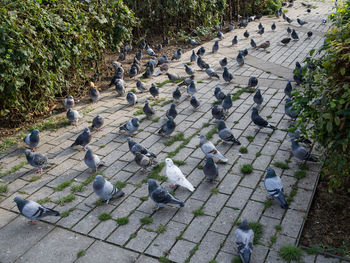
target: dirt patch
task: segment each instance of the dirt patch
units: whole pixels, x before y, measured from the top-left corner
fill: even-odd
[[[328,193],[328,178],[323,178],[317,187],[315,195],[300,241],[300,245],[311,247],[344,257],[350,258],[350,193]]]

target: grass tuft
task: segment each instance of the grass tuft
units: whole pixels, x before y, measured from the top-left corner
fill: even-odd
[[[147,201],[149,197],[150,196],[143,196],[139,198],[141,201]]]
[[[55,201],[57,202],[54,202],[62,206],[66,203],[72,202],[72,201],[76,199],[76,196],[73,194],[68,194],[70,195],[61,198]]]
[[[254,233],[254,238],[253,242],[254,244],[258,244],[258,243],[261,238],[263,233],[263,229],[262,225],[258,222],[249,222],[248,224],[251,229],[252,227],[252,229]]]
[[[244,154],[247,153],[248,153],[248,149],[247,148],[242,146],[241,148],[240,146],[239,152]]]
[[[287,169],[289,169],[290,168],[288,164],[283,162],[274,162],[273,165],[280,168],[284,170]]]
[[[170,263],[171,261],[167,258],[163,256],[162,256],[158,258],[158,261],[162,263]]]
[[[218,188],[214,187],[212,188],[210,189],[212,190],[210,190],[212,194],[218,194],[219,191]]]
[[[240,171],[244,174],[249,174],[253,172],[253,168],[251,164],[245,164],[241,166]]]
[[[254,138],[253,136],[246,136],[246,138],[249,142],[253,142]]]
[[[270,199],[268,199],[264,201],[264,205],[265,209],[266,209],[272,206],[273,205],[273,201]]]
[[[34,182],[40,179],[42,177],[38,176],[34,176],[28,181],[30,182]]]
[[[65,181],[64,181],[56,187],[53,189],[56,191],[61,191],[70,186],[74,181],[73,179]]]
[[[6,185],[0,185],[0,193],[4,193],[8,192],[8,186]]]
[[[204,210],[204,205],[201,206],[201,207],[197,209],[192,211],[192,213],[196,216],[203,216],[204,215],[204,211],[203,208]]]
[[[40,199],[36,201],[37,203],[41,205],[45,203],[51,202],[51,199],[47,197],[46,198]]]
[[[160,224],[156,231],[158,234],[164,233],[167,229],[166,225],[164,225]]]
[[[295,261],[300,262],[302,258],[303,254],[303,253],[302,249],[292,245],[285,245],[279,250],[279,254],[282,259],[289,263],[290,262]]]
[[[165,147],[166,146],[170,146],[177,141],[183,141],[184,139],[184,134],[185,133],[181,132],[171,138],[170,140],[164,142]]]
[[[305,170],[299,170],[297,171],[296,171],[294,175],[298,180],[301,179],[305,178],[306,176],[307,175]]]
[[[16,165],[9,170],[3,173],[0,173],[0,178],[16,172],[22,168],[26,163],[27,165],[27,161],[22,161],[22,162],[17,165]]]
[[[84,250],[80,250],[77,254],[77,258],[79,258],[85,255],[85,251]]]
[[[140,219],[140,222],[145,225],[150,224],[153,222],[153,218],[149,217],[144,217]]]
[[[120,217],[122,218],[118,218],[114,220],[116,221],[118,225],[125,225],[129,223],[129,218],[127,217]]]
[[[257,158],[261,156],[262,155],[261,152],[257,152],[256,155]]]
[[[122,188],[126,187],[127,183],[126,182],[118,181],[114,183],[114,186],[119,190],[124,189]]]
[[[101,221],[105,221],[111,219],[112,218],[111,214],[107,213],[101,213],[103,214],[99,215],[98,219]]]
[[[281,231],[282,229],[281,225],[276,225],[275,228],[276,231]]]

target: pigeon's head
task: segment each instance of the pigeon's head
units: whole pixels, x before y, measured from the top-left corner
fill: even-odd
[[[140,120],[136,117],[132,119],[131,122],[133,126],[137,126],[139,121]]]
[[[220,87],[215,87],[215,93],[217,93],[221,91]]]
[[[12,200],[18,205],[25,202],[26,201],[22,198],[17,196],[18,197],[16,197]]]
[[[153,192],[158,186],[156,181],[153,179],[148,179],[147,182],[149,193]]]
[[[71,100],[69,101],[73,100],[73,95],[72,97],[71,95],[67,97],[67,100]]]
[[[182,48],[178,48],[177,51],[178,53],[182,51]]]
[[[240,256],[243,263],[249,263],[250,261],[251,255],[251,251],[249,247],[248,246],[244,247],[244,248],[240,250]]]
[[[40,131],[38,129],[34,129],[32,132],[33,135],[38,135]]]
[[[98,190],[99,189],[103,188],[104,184],[105,184],[105,180],[102,175],[96,175],[95,180],[94,178],[93,188]]]
[[[85,150],[87,151],[87,154],[92,154],[92,150],[89,146],[85,146]]]
[[[258,113],[258,109],[255,107],[253,107],[252,110],[252,112],[257,114]]]
[[[225,124],[224,120],[219,120],[218,125],[218,129],[219,131],[226,128],[226,124]]]
[[[173,166],[174,165],[173,161],[169,158],[166,158],[165,161],[166,165],[169,166]]]
[[[227,74],[228,72],[228,71],[227,67],[224,67],[224,73]]]
[[[27,148],[24,152],[27,158],[31,157],[32,156],[32,152],[28,149]]]
[[[236,36],[235,34],[234,39],[237,39],[237,35]]]
[[[206,142],[206,138],[205,135],[201,134],[202,135],[199,135],[200,140],[200,144],[202,144]]]
[[[296,62],[296,68],[300,68],[299,69],[301,68],[301,64],[297,61]]]
[[[258,88],[256,92],[256,94],[261,95],[261,90]]]
[[[269,178],[277,176],[276,175],[275,171],[272,167],[268,167],[266,170],[267,174],[266,172],[266,177]]]
[[[171,104],[170,108],[174,110],[176,108],[176,104],[175,103],[171,103]]]
[[[246,219],[245,218],[241,224],[240,224],[239,228],[245,231],[249,230],[250,228]]]

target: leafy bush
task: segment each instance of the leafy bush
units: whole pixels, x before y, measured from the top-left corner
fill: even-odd
[[[350,125],[349,121],[350,117],[350,17],[350,1],[348,0],[342,7],[338,7],[335,13],[328,16],[332,21],[334,26],[327,35],[323,47],[317,52],[321,54],[315,59],[307,58],[307,66],[302,68],[302,72],[304,76],[303,88],[295,92],[295,107],[303,110],[299,117],[298,124],[305,134],[309,131],[309,135],[315,139],[319,144],[325,148],[327,155],[323,171],[330,178],[329,182],[330,190],[345,190],[350,191],[350,167],[348,164],[350,160]],[[316,51],[312,50],[309,56],[313,56]],[[311,131],[309,128],[311,122],[312,124]]]
[[[64,0],[60,1],[48,0],[0,0],[2,8],[0,10],[0,79],[0,118],[1,122],[14,125],[14,120],[23,120],[46,112],[56,96],[65,96],[80,89],[76,86],[80,77],[84,79],[84,73],[87,69],[91,69],[96,63],[102,59],[103,53],[107,50],[117,50],[124,40],[130,37],[132,26],[136,23],[133,14],[121,1],[92,1],[88,3],[82,3],[76,0]]]

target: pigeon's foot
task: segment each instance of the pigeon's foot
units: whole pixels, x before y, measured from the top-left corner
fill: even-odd
[[[169,187],[173,189],[177,186],[173,184],[170,184]]]
[[[33,147],[31,151],[34,152],[36,152],[34,151],[38,148],[36,147],[34,147],[34,149]]]
[[[28,222],[30,225],[36,225],[38,223],[36,222],[38,221],[32,220]]]
[[[100,128],[96,130],[98,131],[96,132],[101,132],[102,130],[102,128]]]
[[[42,174],[43,173],[43,169],[41,169],[43,168],[39,169],[35,172],[38,173]]]

